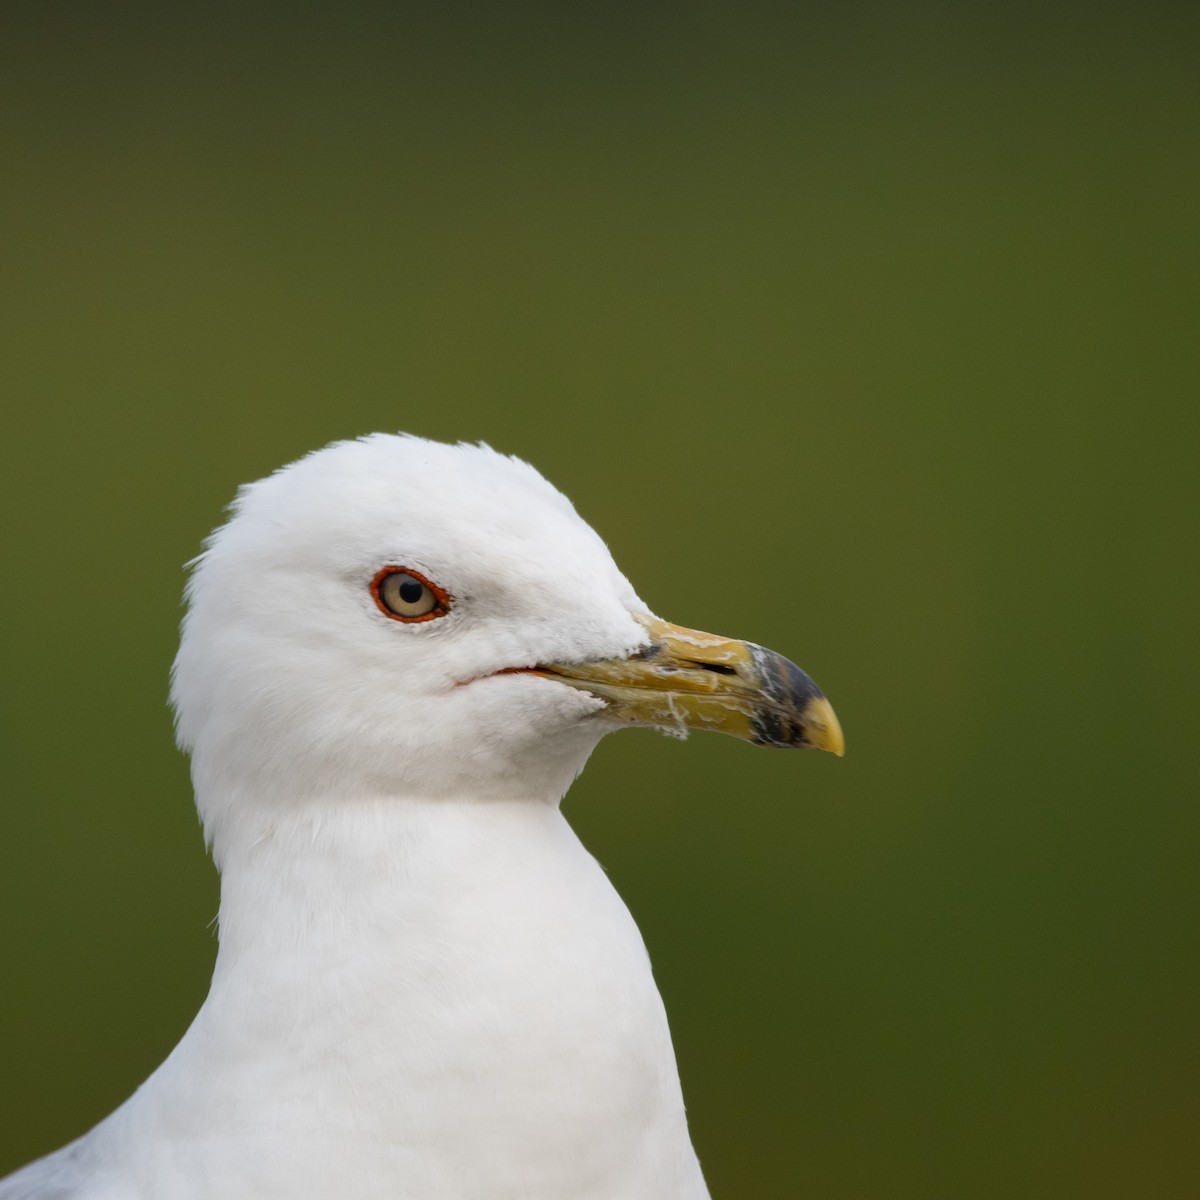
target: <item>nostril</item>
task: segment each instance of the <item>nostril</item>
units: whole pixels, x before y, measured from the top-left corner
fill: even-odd
[[[708,662],[704,662],[693,660],[689,660],[689,664],[715,673],[726,675],[732,675],[736,674],[736,669],[725,665]]]

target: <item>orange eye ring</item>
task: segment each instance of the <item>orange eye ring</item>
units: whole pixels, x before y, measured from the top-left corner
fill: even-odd
[[[409,624],[426,622],[446,616],[452,604],[452,597],[438,585],[414,569],[399,565],[388,565],[379,570],[371,581],[370,590],[378,608],[387,618]]]

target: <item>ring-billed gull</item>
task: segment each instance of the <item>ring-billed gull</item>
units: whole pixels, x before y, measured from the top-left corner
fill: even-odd
[[[689,1200],[708,1195],[689,1137],[667,1021],[638,929],[608,880],[563,820],[558,803],[602,735],[624,724],[721,730],[755,743],[842,751],[842,735],[830,705],[800,668],[762,647],[675,627],[651,615],[572,504],[528,465],[483,446],[439,444],[408,436],[377,435],[327,447],[240,491],[229,521],[214,533],[194,565],[171,689],[180,745],[191,754],[197,806],[221,877],[218,954],[209,996],[173,1053],[126,1103],[82,1138],[0,1182],[0,1200]]]

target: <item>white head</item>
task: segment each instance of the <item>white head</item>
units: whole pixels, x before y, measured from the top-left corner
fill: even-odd
[[[621,658],[647,644],[648,634],[633,614],[646,611],[603,543],[563,496],[529,465],[481,446],[439,444],[408,436],[376,435],[322,449],[239,491],[230,521],[212,535],[194,566],[171,689],[180,746],[191,752],[199,813],[219,855],[228,830],[267,822],[279,806],[346,801],[363,795],[560,798],[609,724],[588,718],[605,706],[596,696],[532,674],[495,674],[547,662]],[[407,568],[447,598],[425,621],[397,619],[372,586],[386,568]]]
[[[522,799],[557,802],[603,734],[620,723],[716,730],[762,745],[843,750],[842,732],[828,700],[795,664],[760,646],[673,626],[650,616],[600,540],[565,498],[528,465],[481,446],[450,446],[405,436],[375,435],[329,446],[239,491],[230,521],[212,535],[194,567],[171,690],[180,745],[190,752],[200,814],[219,861],[227,845],[252,843],[284,813],[315,805],[317,816],[359,800]]]

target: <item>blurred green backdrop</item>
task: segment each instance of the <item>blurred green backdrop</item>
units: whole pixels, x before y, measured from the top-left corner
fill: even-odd
[[[194,6],[5,4],[0,39],[5,622],[0,850],[0,1170],[75,1137],[121,1101],[174,1045],[207,990],[217,892],[164,704],[183,570],[238,485],[334,438],[380,429],[487,442],[530,459],[575,500],[652,606],[675,621],[759,640],[797,658],[829,692],[848,731],[848,758],[777,754],[702,735],[684,745],[641,731],[607,740],[566,807],[641,923],[672,1020],[695,1139],[715,1196],[764,1199],[1194,1197],[1200,1168],[1196,943],[1197,359],[1200,9],[1159,3],[969,6],[932,1],[897,5]]]

